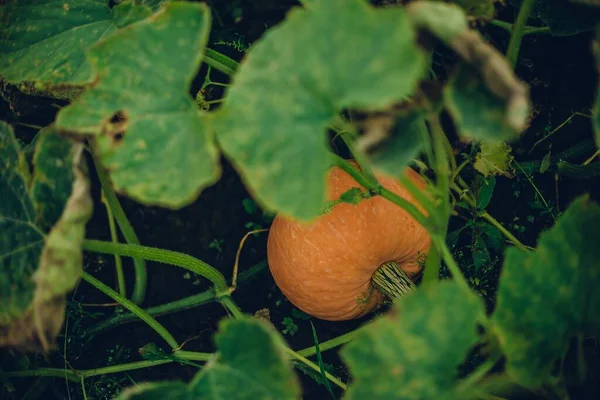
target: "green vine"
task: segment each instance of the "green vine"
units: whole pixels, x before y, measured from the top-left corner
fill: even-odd
[[[142,309],[126,298],[122,296],[111,288],[87,273],[83,271],[82,275],[82,279],[89,283],[117,302],[122,305],[152,328],[156,332],[174,349],[178,348],[179,344],[164,326],[157,321]]]
[[[106,201],[107,210],[114,216],[127,243],[135,245],[141,244],[133,227],[129,221],[119,201],[106,171],[97,158],[96,152],[92,150],[92,156],[101,185],[103,194]],[[132,301],[138,305],[142,303],[145,297],[147,278],[146,264],[143,258],[133,258],[135,273],[135,278],[132,296]]]
[[[507,61],[515,68],[518,57],[522,39],[525,31],[527,21],[536,0],[524,0],[519,10],[516,21],[512,27],[510,40],[506,54]]]

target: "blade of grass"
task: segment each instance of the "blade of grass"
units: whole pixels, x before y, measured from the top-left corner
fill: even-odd
[[[333,400],[336,400],[336,398],[327,379],[325,370],[321,354],[319,347],[319,343],[316,331],[314,324],[310,321],[316,352],[318,364],[322,378],[322,382],[325,386],[330,395]]]

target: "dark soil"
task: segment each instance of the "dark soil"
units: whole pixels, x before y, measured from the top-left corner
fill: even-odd
[[[592,35],[580,34],[563,38],[539,35],[524,38],[517,74],[530,84],[536,114],[521,140],[513,146],[516,159],[520,162],[542,159],[549,149],[555,154],[592,137],[590,120],[579,116],[529,154],[529,150],[536,141],[575,112],[589,113],[597,85],[597,75],[590,52]],[[244,209],[243,200],[250,197],[233,168],[223,159],[223,176],[217,184],[205,190],[196,202],[178,211],[143,206],[123,197],[121,202],[143,245],[179,251],[199,258],[218,268],[229,280],[239,242],[247,231],[249,222],[269,227],[261,215],[251,215]],[[110,315],[113,307],[85,306],[81,304],[103,304],[109,301],[104,295],[83,281],[72,296],[66,335],[60,338],[60,350],[48,358],[30,357],[37,366],[65,367],[64,355],[73,369],[89,369],[139,360],[138,349],[151,342],[164,346],[161,338],[142,322],[129,323],[104,332],[93,338],[83,336],[88,327]],[[314,323],[320,341],[325,341],[356,328],[372,317],[346,322],[331,322],[297,317],[291,305],[276,287],[269,273],[265,271],[257,278],[235,291],[234,299],[244,312],[251,314],[260,309],[269,308],[272,321],[279,330],[285,329],[282,320],[290,316],[298,326],[297,334],[284,336],[292,348],[297,349],[314,345],[310,322]],[[239,37],[251,44],[268,28],[280,21],[294,1],[259,0],[261,1],[207,1],[216,10],[212,42]],[[499,177],[489,211],[506,226],[511,226],[516,216],[525,229],[516,236],[528,245],[534,246],[539,233],[551,226],[554,220],[548,215],[542,216],[530,205],[535,202],[535,190],[523,175],[511,179]],[[213,336],[226,312],[220,304],[215,303],[158,318],[178,341],[188,340],[185,350],[214,352]],[[207,281],[188,278],[182,269],[148,262],[148,290],[144,307],[154,306],[195,294],[210,287]],[[197,371],[196,367],[174,364],[89,379],[86,383],[88,398],[107,399],[122,387],[136,382],[171,379],[190,380]],[[588,192],[595,201],[600,201],[599,181],[567,178],[538,173],[533,176],[535,184],[547,200],[551,200],[558,210],[564,210],[576,196]],[[9,101],[17,110],[11,110],[7,101],[0,101],[0,116],[2,120],[45,126],[54,119],[56,101],[12,93]],[[115,288],[114,260],[112,256],[85,253],[85,270]],[[105,208],[99,201],[99,183],[94,180],[95,213],[88,226],[88,238],[110,240]],[[266,234],[249,238],[242,254],[240,268],[244,270],[266,258]],[[43,399],[83,398],[79,385],[56,379],[49,381]],[[327,390],[307,375],[300,373],[305,399],[328,399]],[[600,387],[596,378],[583,389],[573,390],[573,399],[600,398]],[[484,30],[499,49],[504,50],[508,42],[508,33],[498,28],[490,27]],[[600,376],[599,357],[594,343],[590,343],[587,356],[591,362],[590,376]],[[15,124],[18,137],[27,144],[37,131]],[[31,386],[32,380],[13,380],[19,398]],[[215,45],[216,49],[240,60],[244,55],[228,45]],[[323,353],[325,363],[342,366],[336,350]],[[131,283],[133,270],[131,260],[124,259],[127,282]],[[496,288],[498,272],[497,268],[489,284],[491,292]],[[582,162],[596,150],[591,146],[588,152],[574,161]],[[194,85],[194,93],[202,83],[204,67]],[[211,247],[211,242],[221,239],[222,252]],[[501,16],[510,21],[514,13],[510,9]],[[341,368],[335,371],[346,380],[348,374]],[[215,73],[212,80],[225,81],[225,77]],[[455,220],[450,229],[464,222]],[[528,215],[534,215],[533,223],[527,220]]]

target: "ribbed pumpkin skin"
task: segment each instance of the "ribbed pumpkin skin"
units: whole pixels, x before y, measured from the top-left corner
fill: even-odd
[[[396,261],[412,280],[420,274],[422,268],[416,263],[419,253],[428,253],[430,240],[426,231],[401,208],[380,196],[376,196],[354,205],[342,203],[335,206],[331,212],[309,223],[302,223],[277,215],[270,229],[267,247],[269,267],[276,283],[288,299],[301,310],[320,319],[336,321],[358,318],[375,309],[383,299],[381,294],[372,287],[370,280],[373,274],[383,262]],[[349,175],[335,166],[328,174],[328,199],[334,200],[347,190],[359,186]],[[414,200],[397,180],[377,174],[377,178],[384,187],[416,205]],[[407,167],[405,173],[419,188],[424,189],[427,183],[413,170]]]

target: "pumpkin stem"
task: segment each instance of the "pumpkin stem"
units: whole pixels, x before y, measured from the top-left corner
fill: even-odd
[[[416,290],[416,286],[412,281],[396,262],[386,262],[379,267],[372,276],[371,281],[374,287],[385,295],[389,299],[393,302],[398,299],[415,290]]]

